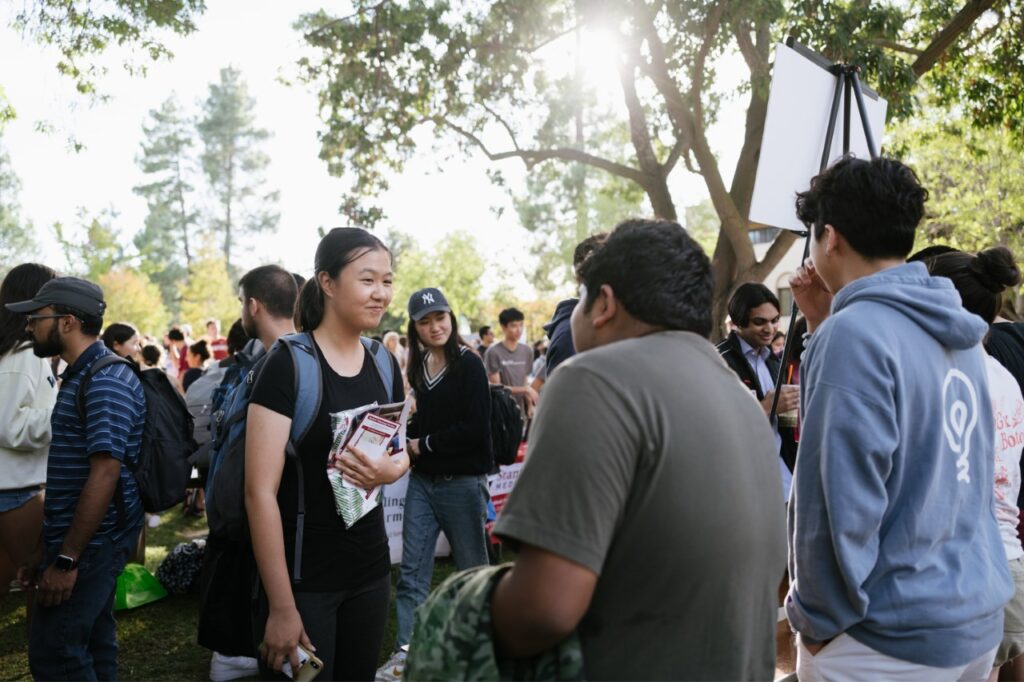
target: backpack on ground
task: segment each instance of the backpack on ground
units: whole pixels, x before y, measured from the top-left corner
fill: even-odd
[[[148,513],[159,513],[183,501],[192,468],[189,458],[195,450],[193,435],[193,421],[184,400],[164,373],[158,370],[142,371],[127,359],[112,354],[96,359],[83,378],[76,396],[76,406],[82,422],[86,423],[85,404],[86,391],[94,375],[103,369],[117,363],[126,364],[134,371],[140,382],[145,396],[146,414],[140,449],[136,463],[124,462],[136,479],[143,507]]]
[[[523,435],[524,421],[521,408],[507,387],[499,384],[490,384],[491,398],[490,418],[492,451],[496,465],[509,465],[515,462]]]
[[[217,426],[216,445],[211,460],[206,492],[206,510],[211,533],[228,540],[248,540],[248,525],[244,500],[245,456],[245,441],[248,407],[254,383],[270,353],[268,352],[257,361],[242,381],[230,391],[226,399],[222,419]],[[296,401],[289,437],[285,451],[287,461],[292,461],[296,467],[297,505],[293,581],[301,581],[302,544],[305,509],[303,467],[296,448],[305,437],[319,411],[322,398],[322,386],[320,364],[311,336],[306,332],[283,336],[274,345],[288,348],[293,363]],[[390,352],[376,341],[361,337],[364,346],[370,351],[380,378],[384,385],[390,402],[392,398],[394,371]]]
[[[198,539],[176,545],[160,564],[156,571],[155,576],[167,591],[173,594],[186,594],[198,590],[206,541],[202,539]]]

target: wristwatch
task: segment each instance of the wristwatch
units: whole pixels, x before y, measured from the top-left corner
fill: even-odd
[[[57,556],[56,560],[54,561],[54,565],[59,571],[69,572],[75,570],[78,566],[79,562],[76,560],[66,555],[61,554]]]

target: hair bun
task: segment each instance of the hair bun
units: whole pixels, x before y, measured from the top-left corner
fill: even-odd
[[[978,278],[980,283],[988,289],[996,293],[1000,293],[1005,289],[1019,284],[1021,280],[1020,272],[1015,262],[1013,254],[1009,249],[1003,246],[998,246],[980,251],[970,264],[970,269]]]

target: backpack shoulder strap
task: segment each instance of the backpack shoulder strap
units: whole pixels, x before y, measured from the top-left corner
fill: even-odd
[[[126,359],[112,353],[104,356],[96,360],[89,368],[84,375],[78,387],[76,395],[76,406],[79,417],[84,424],[86,418],[85,407],[86,391],[94,375],[103,369],[112,365],[120,363],[131,365]]]
[[[293,362],[296,402],[292,422],[290,442],[296,446],[304,439],[319,411],[322,399],[322,381],[320,364],[311,334],[303,332],[282,337],[279,341],[288,347]]]
[[[394,401],[393,391],[394,377],[394,369],[390,352],[381,344],[375,340],[364,337],[360,337],[361,342],[370,352],[373,357],[375,365],[386,392],[389,404]]]
[[[286,454],[295,463],[297,487],[296,524],[295,532],[292,579],[295,584],[301,582],[305,507],[303,464],[296,449],[310,429],[320,408],[322,397],[322,379],[319,360],[312,336],[308,333],[297,333],[280,338],[278,343],[283,343],[289,350],[293,362],[296,401],[289,440],[286,446]]]

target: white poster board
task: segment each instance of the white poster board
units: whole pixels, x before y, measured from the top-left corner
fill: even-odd
[[[808,189],[812,177],[818,175],[837,78],[820,65],[784,44],[777,44],[776,52],[762,143],[749,215],[751,222],[802,232],[807,228],[796,217],[794,204],[797,193]],[[862,88],[868,118],[875,145],[881,148],[887,105],[885,100]],[[856,103],[855,98],[851,103],[850,152],[859,158],[868,159],[870,155]],[[842,95],[830,152],[829,165],[843,155],[843,116],[845,96]]]

